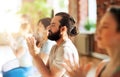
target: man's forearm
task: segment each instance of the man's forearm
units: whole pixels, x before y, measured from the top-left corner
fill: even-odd
[[[47,68],[47,67],[43,62],[41,58],[37,55],[35,56],[33,56],[34,62],[38,70],[42,75],[44,77],[51,77],[51,74],[50,69]]]

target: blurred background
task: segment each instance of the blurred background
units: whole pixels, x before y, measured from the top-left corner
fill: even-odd
[[[89,36],[85,34],[94,34],[96,28],[97,12],[97,1],[95,0],[62,0],[5,0],[0,2],[0,21],[1,19],[0,26],[0,32],[6,32],[11,34],[16,37],[16,33],[18,32],[21,25],[21,24],[25,23],[29,23],[30,25],[30,32],[33,33],[35,32],[35,30],[38,20],[45,17],[52,17],[58,12],[66,12],[73,16],[77,23],[76,24],[77,27],[80,33],[83,34],[83,35],[79,37],[86,38]],[[84,51],[86,55],[86,50],[83,50],[83,49],[87,49],[85,47],[81,46],[79,47],[80,51],[82,48],[82,51],[81,53],[84,53]],[[82,45],[87,41],[85,40],[77,40],[84,43]],[[96,48],[92,48],[92,50],[94,49]],[[77,46],[79,46],[78,44]]]
[[[61,11],[70,13],[76,20],[77,22],[78,27],[79,25],[87,25],[88,21],[91,21],[91,24],[96,24],[96,0],[91,0],[93,1],[87,0],[74,0],[76,1],[68,0],[5,0],[0,2],[0,17],[2,21],[1,23],[0,21],[1,29],[0,27],[0,32],[6,31],[9,32],[17,32],[20,25],[20,23],[25,22],[25,20],[23,20],[22,22],[21,17],[25,18],[30,21],[32,25],[31,27],[34,27],[36,24],[38,20],[38,19],[46,17],[54,17],[52,16],[58,12],[62,12]],[[83,28],[83,26],[81,26],[80,30],[81,29],[82,31],[86,31]],[[94,32],[96,30],[92,29],[90,31]],[[89,28],[87,27],[85,28],[89,30]],[[91,10],[93,11],[90,11]]]
[[[102,49],[98,48],[94,39],[95,32],[97,25],[99,22],[99,21],[105,12],[108,6],[109,7],[111,5],[120,5],[120,1],[118,0],[0,0],[0,44],[1,46],[4,45],[7,39],[5,39],[8,35],[6,34],[10,34],[14,37],[17,37],[17,33],[19,32],[21,24],[25,24],[25,23],[29,24],[29,33],[33,33],[35,32],[37,23],[39,19],[47,17],[51,17],[51,18],[58,12],[66,12],[73,16],[76,21],[76,26],[79,32],[79,33],[73,40],[74,43],[78,50],[80,56],[83,55],[91,56],[100,60],[108,58],[107,54],[104,49]],[[1,61],[3,59],[1,58],[0,58]],[[3,56],[2,54],[1,57]],[[2,37],[3,36],[5,37]],[[95,61],[96,63],[96,60]],[[97,61],[98,63],[98,60]]]

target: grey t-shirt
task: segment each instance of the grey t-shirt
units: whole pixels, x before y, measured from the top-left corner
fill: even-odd
[[[51,50],[51,49],[53,46],[54,45],[57,43],[55,41],[47,40],[40,49],[40,53],[42,53],[49,54]]]

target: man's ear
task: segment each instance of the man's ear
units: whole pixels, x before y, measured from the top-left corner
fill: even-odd
[[[65,33],[67,31],[67,27],[66,26],[62,26],[60,29],[61,34]]]
[[[67,28],[68,27],[64,26],[62,27],[61,27],[60,31],[62,32],[67,30]]]

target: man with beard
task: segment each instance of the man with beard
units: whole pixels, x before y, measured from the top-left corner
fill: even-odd
[[[35,53],[35,41],[34,37],[31,37],[27,38],[27,42],[29,49],[30,52],[33,58],[38,70],[39,70],[43,77],[68,77],[66,73],[66,71],[64,67],[62,66],[65,65],[67,61],[72,62],[69,64],[73,64],[74,61],[75,64],[79,64],[79,58],[78,53],[75,47],[72,42],[72,41],[68,38],[77,34],[76,27],[74,26],[75,22],[73,18],[68,14],[63,12],[59,12],[61,13],[57,13],[53,18],[49,27],[48,28],[49,33],[48,34],[48,39],[55,41],[56,41],[57,44],[52,47],[51,51],[49,56],[48,63],[45,65],[40,57],[36,54]],[[72,65],[73,67],[76,65]]]
[[[37,49],[36,47],[37,50],[38,48],[38,52],[35,53],[38,53],[41,58],[46,65],[47,59],[48,61],[50,51],[52,47],[52,46],[56,44],[55,41],[52,41],[47,38],[48,34],[48,30],[47,29],[50,24],[51,20],[51,18],[45,17],[47,18],[43,18],[38,21],[37,29],[35,34],[33,36],[35,37]]]

